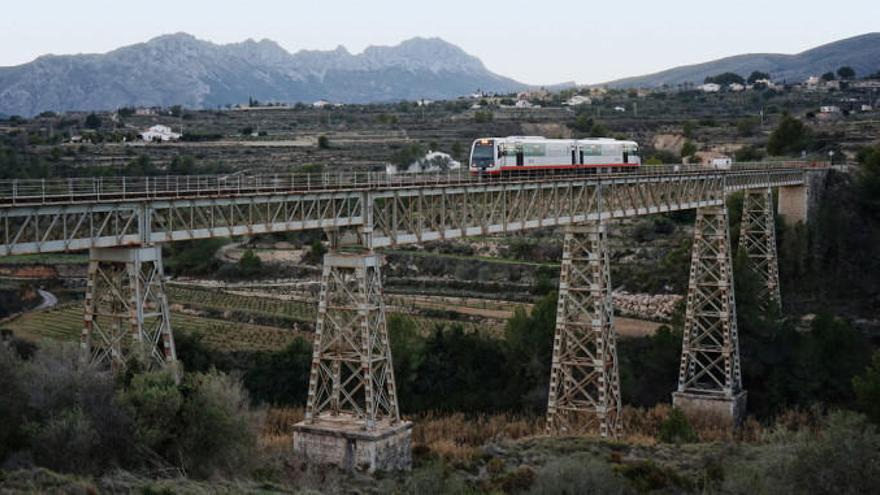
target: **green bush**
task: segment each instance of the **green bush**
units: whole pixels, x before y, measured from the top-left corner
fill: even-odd
[[[135,376],[126,390],[121,395],[121,401],[134,420],[137,444],[142,451],[155,453],[162,461],[194,476],[235,475],[247,473],[255,467],[258,429],[258,416],[248,408],[250,400],[239,381],[219,372],[213,372],[188,374],[180,385],[176,384],[172,375],[166,372],[154,372]]]
[[[691,443],[696,442],[698,438],[686,416],[679,408],[672,408],[668,417],[660,424],[659,441],[666,443]]]
[[[875,351],[873,355],[871,364],[862,375],[853,378],[853,386],[856,396],[857,404],[862,412],[864,412],[871,421],[876,424],[880,424],[880,351]]]
[[[688,479],[683,477],[672,468],[660,465],[652,461],[641,461],[630,464],[626,464],[619,466],[618,470],[636,489],[638,492],[643,493],[658,490],[665,490],[671,493],[678,493],[690,491],[691,483]]]
[[[812,142],[812,134],[809,128],[799,120],[788,114],[784,114],[776,129],[771,134],[767,144],[767,150],[772,155],[796,154],[809,149]]]

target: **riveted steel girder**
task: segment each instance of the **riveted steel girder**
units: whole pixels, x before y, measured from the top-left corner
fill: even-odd
[[[73,251],[99,247],[131,246],[174,241],[312,229],[360,227],[371,233],[370,248],[567,224],[593,220],[666,212],[721,204],[724,194],[730,191],[803,184],[803,169],[769,168],[765,170],[665,172],[612,176],[551,176],[539,178],[487,181],[405,184],[386,184],[353,189],[349,184],[327,185],[323,191],[308,190],[279,194],[265,192],[268,187],[237,193],[228,190],[223,197],[166,198],[144,199],[137,202],[74,197],[67,203],[27,205],[7,204],[0,206],[0,256],[19,254]]]

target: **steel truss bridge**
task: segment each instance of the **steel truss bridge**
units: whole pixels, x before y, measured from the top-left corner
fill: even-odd
[[[91,252],[81,345],[85,357],[96,363],[122,369],[133,359],[174,367],[176,356],[166,297],[160,245],[167,242],[324,228],[334,245],[325,259],[304,428],[336,435],[341,431],[382,431],[400,424],[382,294],[381,259],[373,248],[566,225],[547,418],[548,433],[589,431],[612,437],[621,431],[621,407],[606,228],[608,220],[691,209],[697,210],[679,385],[673,399],[680,407],[715,411],[736,419],[743,413],[745,396],[741,383],[730,244],[725,195],[746,191],[740,245],[764,283],[767,304],[780,305],[771,189],[806,186],[808,174],[825,166],[799,162],[738,164],[727,171],[685,166],[643,166],[635,172],[620,174],[522,175],[499,178],[474,177],[464,172],[394,176],[372,173],[293,175],[115,178],[9,181],[0,183],[0,256],[84,250]],[[361,252],[336,251],[343,231],[355,231]]]

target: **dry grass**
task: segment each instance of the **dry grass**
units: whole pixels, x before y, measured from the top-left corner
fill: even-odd
[[[304,418],[304,408],[270,408],[266,411],[265,420],[260,438],[260,444],[261,448],[268,452],[282,452],[292,450],[292,441],[293,431],[292,426]]]
[[[545,435],[544,417],[536,415],[496,414],[469,415],[462,413],[448,413],[430,412],[406,418],[413,422],[413,447],[452,461],[471,462],[479,456],[481,447],[490,443]],[[691,425],[701,442],[734,442],[757,443],[766,441],[772,432],[780,430],[791,431],[819,431],[824,413],[819,410],[794,409],[782,413],[773,425],[766,426],[749,416],[738,429],[730,429],[728,421],[721,417],[703,416],[690,419]],[[623,442],[638,445],[657,445],[661,425],[671,412],[671,406],[666,403],[649,408],[623,407]],[[304,408],[271,408],[267,410],[260,445],[269,452],[280,452],[291,449],[292,425],[304,419]]]
[[[413,446],[430,449],[432,453],[453,461],[472,461],[479,453],[480,447],[488,443],[503,440],[513,440],[543,434],[544,418],[539,416],[528,416],[508,414],[486,415],[466,415],[462,413],[435,413],[431,412],[411,418],[414,424],[413,431]]]

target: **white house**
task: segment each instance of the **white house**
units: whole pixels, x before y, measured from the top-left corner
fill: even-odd
[[[624,112],[626,111],[625,107],[621,106],[615,106],[614,109],[617,112]]]
[[[840,113],[840,110],[841,111],[839,107],[835,105],[823,105],[825,106],[820,106],[820,112],[823,113],[827,114],[832,113]]]
[[[575,95],[570,98],[563,103],[563,105],[571,106],[588,105],[592,104],[592,99],[588,96],[579,95]]]
[[[407,166],[401,167],[391,164],[386,164],[386,173],[390,175],[402,173],[410,173],[441,172],[451,170],[457,170],[461,168],[461,163],[453,159],[451,155],[441,152],[430,151],[423,157],[418,159]]]
[[[776,89],[777,85],[773,82],[770,80],[765,78],[763,79],[759,79],[755,80],[753,86],[757,86],[759,85],[768,89]]]
[[[817,89],[820,83],[820,78],[816,76],[810,76],[804,83],[807,89],[811,89],[812,90]]]
[[[733,82],[728,85],[728,89],[731,91],[738,92],[745,90],[745,86],[739,83]]]
[[[863,112],[871,112],[873,109],[874,108],[870,105],[866,104],[862,104],[860,110]]]
[[[706,83],[699,86],[698,85],[698,89],[706,93],[710,93],[719,92],[721,88],[720,84],[712,83]]]
[[[316,108],[322,108],[331,104],[328,101],[324,100],[318,100],[313,103],[312,106]]]
[[[533,108],[538,107],[537,105],[533,105],[533,104],[526,100],[523,99],[521,100],[516,101],[515,106],[517,108]]]
[[[161,141],[165,142],[180,139],[181,134],[173,132],[170,127],[162,125],[154,125],[139,135],[144,141],[148,142]]]

